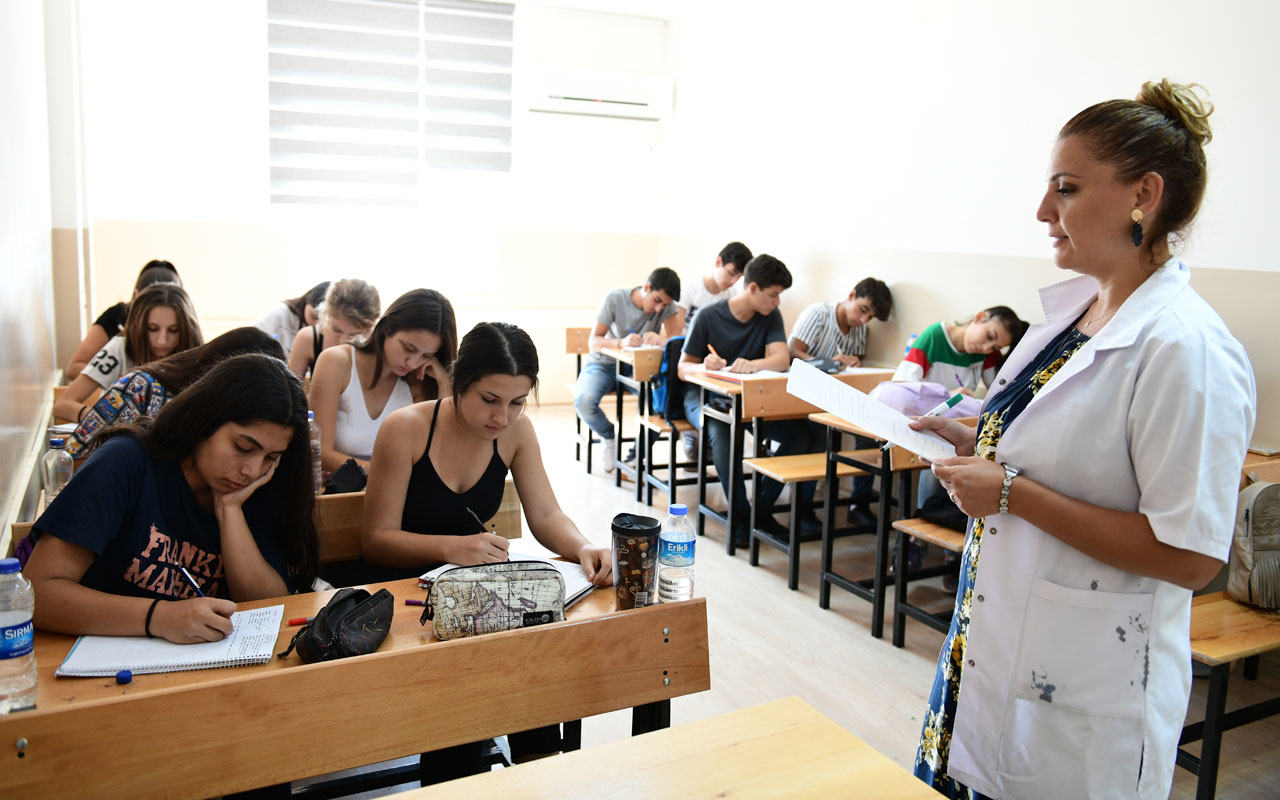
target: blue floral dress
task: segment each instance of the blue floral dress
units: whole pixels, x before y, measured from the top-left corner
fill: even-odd
[[[981,798],[985,796],[959,783],[946,774],[955,713],[966,655],[967,639],[984,526],[984,519],[975,519],[970,527],[964,547],[951,626],[941,650],[915,762],[915,775],[949,798]],[[1070,325],[1037,355],[1006,388],[991,399],[980,416],[974,455],[994,460],[997,445],[1002,435],[1038,392],[1090,338]]]

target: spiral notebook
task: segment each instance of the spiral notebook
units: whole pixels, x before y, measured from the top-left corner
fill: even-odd
[[[258,609],[233,612],[231,619],[234,632],[219,641],[194,644],[175,644],[159,638],[86,635],[80,637],[57,670],[55,675],[70,677],[109,677],[127,669],[136,674],[144,674],[264,664],[271,659],[278,636],[283,615],[283,604]]]

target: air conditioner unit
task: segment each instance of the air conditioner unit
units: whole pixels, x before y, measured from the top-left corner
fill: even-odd
[[[671,79],[663,76],[622,73],[595,73],[579,71],[545,71],[534,75],[530,80],[528,99],[528,109],[533,112],[657,121],[668,115],[672,109],[673,83]]]

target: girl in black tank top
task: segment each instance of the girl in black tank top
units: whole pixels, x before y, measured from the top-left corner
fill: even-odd
[[[475,484],[461,493],[454,492],[443,482],[430,458],[431,448],[440,406],[438,402],[432,412],[427,445],[422,456],[412,467],[401,520],[402,529],[411,533],[461,535],[483,532],[468,510],[481,520],[488,520],[496,515],[500,507],[509,469],[499,456],[497,441],[493,441],[491,459],[485,471]]]

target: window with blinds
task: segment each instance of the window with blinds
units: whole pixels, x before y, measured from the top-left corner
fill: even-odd
[[[272,203],[416,205],[438,170],[511,170],[513,4],[470,0],[268,0],[270,187]]]

